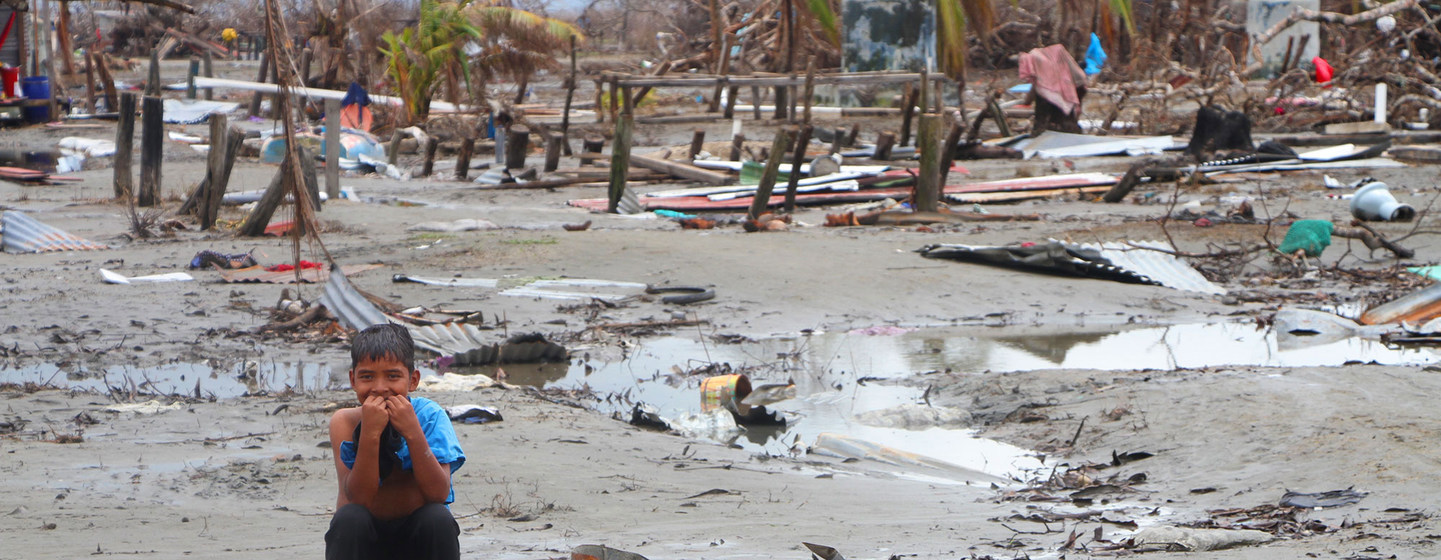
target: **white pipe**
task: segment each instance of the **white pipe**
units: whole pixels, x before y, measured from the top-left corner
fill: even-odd
[[[279,94],[279,86],[275,84],[261,83],[239,80],[203,77],[196,76],[195,81],[196,87],[226,88],[272,94]],[[347,92],[341,91],[302,87],[292,87],[291,92],[296,95],[316,99],[330,99],[343,100]],[[472,106],[464,105],[459,106],[447,102],[437,101],[431,101],[430,109],[435,112],[461,112],[474,110]],[[402,106],[404,102],[401,98],[390,96],[372,94],[368,96],[372,102],[395,106]]]
[[[1383,124],[1387,122],[1386,114],[1388,106],[1387,102],[1388,86],[1385,82],[1375,85],[1374,123]]]

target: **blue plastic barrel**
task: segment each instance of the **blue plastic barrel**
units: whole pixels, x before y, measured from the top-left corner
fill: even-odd
[[[21,88],[22,94],[31,102],[22,107],[22,113],[26,121],[32,123],[40,123],[49,121],[50,117],[49,101],[51,97],[51,90],[47,76],[31,76],[22,79]],[[46,103],[38,103],[42,100]]]

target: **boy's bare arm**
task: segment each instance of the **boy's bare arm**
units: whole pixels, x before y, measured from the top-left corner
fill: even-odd
[[[450,492],[450,470],[447,464],[440,464],[433,454],[410,400],[402,395],[388,398],[391,426],[398,431],[405,440],[410,451],[414,477],[427,503],[444,503]]]
[[[350,439],[357,424],[361,422],[361,415],[354,409],[337,411],[333,416],[330,425],[330,434],[339,487],[339,502],[357,504],[372,510],[373,501],[379,490],[379,450],[380,431],[362,430],[361,441],[356,442],[358,448],[353,468],[347,467],[341,459],[341,443]],[[380,430],[385,426],[381,423]]]

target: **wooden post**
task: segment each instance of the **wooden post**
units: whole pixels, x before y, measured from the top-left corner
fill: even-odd
[[[794,128],[787,126],[777,131],[770,153],[748,213],[749,218],[754,219],[766,212],[773,189],[777,178],[779,166],[782,161],[790,151],[791,141],[796,132]],[[799,172],[793,168],[792,173]]]
[[[50,10],[50,4],[47,0],[43,5],[42,13],[46,16],[42,26],[44,30],[43,53],[46,67],[44,72],[48,77],[51,88],[51,94],[47,102],[51,121],[58,121],[62,119],[59,103],[59,94],[67,90],[56,65],[56,57],[53,51],[50,32],[50,26],[53,16]]]
[[[277,171],[264,193],[242,225],[240,231],[240,235],[254,237],[263,235],[276,209],[284,200],[286,195],[291,189],[287,188],[287,184],[294,180],[290,165],[291,159],[286,158]]]
[[[731,120],[735,118],[735,108],[738,101],[737,99],[739,91],[739,86],[729,86],[727,90],[727,101],[723,115],[723,118],[727,120]]]
[[[738,133],[733,135],[731,149],[729,156],[729,161],[742,161],[742,154],[744,146],[745,138],[744,134]]]
[[[142,112],[143,118],[141,153],[141,168],[140,187],[137,204],[144,207],[154,206],[160,202],[161,175],[161,164],[163,157],[163,105],[161,97],[147,96],[143,100]]]
[[[809,126],[811,122],[812,99],[814,95],[815,55],[811,55],[808,59],[805,83],[803,91],[803,104],[804,110],[803,117],[803,121],[805,125]]]
[[[299,69],[300,73],[300,85],[306,87],[311,86],[310,78],[313,55],[313,52],[308,46],[302,50]]]
[[[464,181],[468,179],[468,175],[475,144],[475,138],[468,135],[462,141],[458,155],[455,173],[456,180]]]
[[[915,113],[916,96],[917,94],[914,86],[908,83],[905,90],[902,110],[903,120],[900,135],[900,146],[906,146],[910,145],[912,123]]]
[[[610,164],[610,173],[608,191],[608,202],[607,211],[611,213],[617,213],[617,208],[625,189],[629,167],[629,159],[632,139],[633,115],[629,97],[629,88],[625,88],[625,108],[616,120],[616,129]]]
[[[887,131],[879,133],[878,137],[875,144],[875,150],[872,157],[877,160],[889,160],[896,138],[895,133]]]
[[[619,111],[620,93],[616,77],[612,76],[609,80],[610,92],[609,107],[610,115],[613,121],[617,118]]]
[[[594,102],[596,117],[596,123],[603,123],[605,119],[604,102],[603,104],[604,94],[604,84],[605,82],[603,78],[597,78],[594,80],[595,90],[595,102]]]
[[[546,172],[554,172],[558,167],[560,158],[562,154],[562,146],[565,140],[564,133],[553,131],[546,135],[546,146],[545,161],[543,170]]]
[[[801,127],[796,143],[792,160],[792,170],[789,175],[787,189],[785,196],[784,210],[789,213],[794,211],[801,166],[806,162],[806,151],[813,132],[813,127],[809,124],[805,124]]]
[[[187,99],[193,100],[197,98],[197,90],[195,80],[199,72],[200,61],[198,57],[192,56],[189,60],[189,65],[187,70],[186,85],[186,91],[185,95]]]
[[[919,119],[917,144],[920,152],[920,165],[915,190],[915,209],[921,212],[937,212],[941,186],[940,152],[942,116],[933,114],[924,114]]]
[[[829,154],[834,154],[839,153],[844,146],[846,135],[846,129],[840,127],[836,127],[833,132],[834,136],[830,147]]]
[[[96,101],[97,103],[95,72],[93,66],[93,60],[87,50],[84,55],[86,82],[86,109],[93,116],[96,112]]]
[[[860,131],[860,126],[858,123],[854,123],[846,136],[844,146],[849,147],[855,145]]]
[[[582,154],[579,159],[582,166],[591,163],[601,154],[605,141],[605,137],[598,135],[591,135],[584,138],[582,145]]]
[[[762,119],[761,102],[761,97],[760,88],[756,86],[751,86],[752,107],[753,119],[758,121]]]
[[[730,45],[734,35],[727,34],[720,39],[719,62],[717,74],[719,78],[714,88],[712,97],[708,107],[708,112],[713,113],[719,111],[721,107],[720,102],[721,94],[726,85],[730,58]],[[728,104],[733,102],[728,99]]]
[[[116,154],[114,160],[114,191],[116,198],[129,197],[134,195],[132,166],[133,158],[133,140],[137,103],[137,94],[133,92],[124,92],[120,97],[118,105],[118,122],[116,136]]]
[[[150,52],[150,62],[145,93],[146,96],[160,96],[162,92],[160,81],[161,81],[159,51],[153,48]]]
[[[71,33],[69,0],[61,0],[56,32],[58,37],[58,47],[60,51],[59,57],[63,64],[63,70],[66,76],[74,75],[76,71],[73,59],[73,50],[70,34]]]
[[[315,156],[306,146],[297,146],[297,157],[300,163],[305,191],[309,197],[312,206],[318,213],[322,208],[322,201],[319,195],[319,183],[315,166]],[[297,220],[297,225],[301,224],[301,220]]]
[[[505,141],[506,169],[521,169],[525,167],[525,163],[529,150],[529,143],[530,131],[528,127],[516,124],[512,126],[507,132]]]
[[[703,149],[706,134],[704,129],[694,129],[693,136],[689,151],[689,159],[694,160]]]
[[[196,191],[196,201],[195,208],[201,230],[211,229],[217,217],[211,211],[210,198],[215,191],[209,187],[218,181],[228,153],[227,136],[228,125],[226,115],[213,112],[208,118],[210,131],[209,150],[207,157],[207,170],[205,179]]]
[[[257,83],[265,83],[267,78],[270,62],[268,54],[261,54],[259,69],[256,80]],[[255,92],[252,97],[249,107],[248,113],[252,118],[260,115],[263,94],[259,92]]]
[[[114,112],[118,110],[119,102],[117,92],[103,53],[92,53],[96,69],[105,93],[106,110],[110,112]]]
[[[920,79],[917,91],[918,98],[917,109],[920,113],[925,114],[928,110],[929,86],[928,73],[927,69],[922,68],[920,72]]]
[[[405,135],[401,130],[394,130],[388,147],[387,160],[388,165],[393,166],[397,164],[399,156],[401,142]]]
[[[325,151],[324,156],[325,164],[326,192],[330,199],[337,200],[341,196],[339,180],[341,147],[340,142],[340,100],[328,99],[325,102]]]
[[[940,184],[942,188],[947,184],[948,176],[950,170],[953,165],[957,146],[965,127],[963,119],[963,113],[958,111],[959,118],[953,123],[941,148],[940,179]]]
[[[570,74],[565,82],[566,92],[566,97],[562,116],[561,129],[562,146],[565,156],[573,155],[568,139],[569,123],[572,101],[576,85],[577,64],[576,51],[576,38],[573,34],[570,39]]]
[[[202,75],[205,77],[213,77],[213,56],[210,50],[203,50],[202,69]],[[214,88],[210,87],[206,87],[203,94],[205,100],[212,100]]]
[[[216,179],[208,181],[209,194],[207,200],[209,206],[207,213],[211,221],[210,228],[217,218],[233,167],[234,162],[243,144],[245,133],[238,128],[230,127],[226,137],[226,154],[222,162],[220,173]]]
[[[422,177],[429,177],[433,172],[433,168],[438,146],[438,141],[436,137],[432,136],[428,136],[425,144],[422,168],[420,175]]]

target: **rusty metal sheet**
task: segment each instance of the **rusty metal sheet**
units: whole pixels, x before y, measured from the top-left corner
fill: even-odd
[[[16,253],[37,253],[67,251],[96,250],[108,249],[106,245],[93,242],[58,229],[34,219],[19,211],[7,211],[0,214],[0,244],[5,252]]]
[[[221,271],[222,280],[227,283],[255,283],[288,284],[297,283],[294,270],[271,272],[267,271],[262,267],[256,266],[246,268]],[[329,273],[327,267],[322,269],[303,269],[300,275],[300,283],[321,283]],[[382,267],[376,264],[365,264],[363,265],[346,265],[339,268],[346,276]]]

